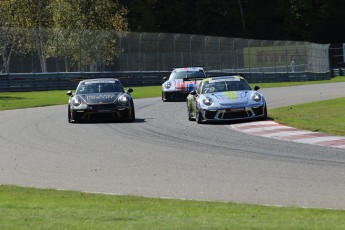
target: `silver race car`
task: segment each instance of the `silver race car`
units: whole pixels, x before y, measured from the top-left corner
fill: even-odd
[[[195,89],[195,85],[202,79],[206,78],[206,75],[204,69],[200,67],[188,67],[184,68],[177,68],[172,71],[168,79],[164,77],[165,82],[162,85],[162,101],[182,100],[183,102],[189,94],[189,92]]]
[[[267,110],[265,98],[261,93],[256,91],[260,88],[256,85],[253,91],[244,78],[236,75],[237,76],[225,76],[209,78],[204,79],[197,85],[197,89],[190,92],[187,98],[187,111],[189,120],[195,120],[199,123],[210,121],[228,121],[244,119],[263,119],[267,118]]]
[[[98,79],[90,79],[81,81],[78,86],[74,95],[71,90],[66,93],[69,97],[68,104],[68,123],[86,121],[95,118],[116,120],[135,121],[135,115],[133,99],[130,94],[133,91],[130,87],[126,93],[121,83],[118,79],[108,78],[102,78]]]

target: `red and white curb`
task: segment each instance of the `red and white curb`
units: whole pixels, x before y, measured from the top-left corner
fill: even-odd
[[[271,138],[282,140],[292,141],[296,142],[330,147],[345,148],[345,137],[341,136],[334,136],[327,134],[316,132],[302,130],[295,128],[290,127],[279,124],[273,121],[258,121],[256,122],[242,123],[229,125],[229,128],[242,132],[249,134],[254,135]]]

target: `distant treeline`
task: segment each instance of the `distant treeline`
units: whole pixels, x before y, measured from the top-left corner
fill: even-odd
[[[176,0],[172,1],[162,0],[119,0],[128,10],[127,18],[130,30],[138,32],[158,32],[179,33],[198,34],[216,36],[248,38],[253,39],[306,41],[318,43],[341,43],[345,41],[345,30],[343,30],[345,22],[345,0],[259,0]]]

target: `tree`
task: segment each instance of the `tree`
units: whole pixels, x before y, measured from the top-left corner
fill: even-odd
[[[107,0],[53,0],[55,9],[53,14],[54,28],[58,45],[60,46],[50,50],[59,56],[64,57],[66,71],[68,71],[70,66],[67,61],[67,57],[70,57],[70,61],[72,62],[72,66],[78,63],[80,69],[84,69],[87,65],[91,71],[95,71],[100,68],[103,69],[104,64],[111,63],[115,57],[119,52],[116,47],[117,32],[124,32],[128,30],[128,25],[125,17],[127,13],[127,9],[123,7],[115,1]]]
[[[30,51],[36,50],[40,61],[42,73],[47,71],[46,60],[46,45],[47,37],[45,33],[44,28],[52,26],[50,0],[5,0],[1,1],[2,15],[2,30],[12,33],[5,33],[8,40],[11,40],[2,52],[5,66],[5,70],[8,71],[9,62],[12,52],[15,47],[19,50],[17,51],[23,53]],[[22,28],[35,29],[34,34],[30,30],[26,30]],[[20,46],[18,45],[20,40],[21,42]]]
[[[201,0],[197,1],[189,0],[177,0],[173,1],[159,0],[119,0],[130,9],[128,15],[129,28],[134,31],[145,32],[187,33],[219,36],[238,37],[256,39],[279,40],[288,40],[311,41],[324,43],[335,42],[342,42],[345,35],[345,31],[341,29],[345,21],[345,0],[339,0],[330,1],[326,0],[277,0],[273,1],[269,0],[235,0],[231,1],[227,0]]]
[[[8,0],[0,1],[1,24],[0,37],[2,46],[1,53],[3,60],[3,70],[8,71],[10,58],[13,50],[17,48],[16,52],[27,53],[31,52],[39,57],[42,72],[47,72],[47,58],[54,57],[64,57],[66,61],[68,58],[72,63],[79,62],[79,69],[88,64],[91,69],[95,70],[101,59],[101,65],[112,60],[119,51],[116,48],[116,32],[122,32],[127,31],[128,27],[126,18],[127,10],[123,7],[115,0]],[[21,31],[20,33],[14,34],[14,30]],[[65,69],[68,70],[68,64]]]

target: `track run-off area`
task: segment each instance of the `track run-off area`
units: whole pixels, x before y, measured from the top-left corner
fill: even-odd
[[[135,195],[155,197],[247,203],[269,205],[345,209],[345,149],[279,139],[260,135],[254,135],[234,129],[231,123],[215,124],[199,124],[188,120],[185,102],[162,102],[160,98],[139,99],[134,100],[136,112],[136,121],[132,123],[112,122],[102,122],[71,124],[67,123],[67,96],[66,105],[4,111],[0,111],[0,184],[10,184],[25,186],[124,195]],[[331,83],[328,84],[272,88],[259,90],[266,96],[268,109],[277,107],[336,98],[345,97],[345,83]],[[241,122],[242,127],[249,122]]]

